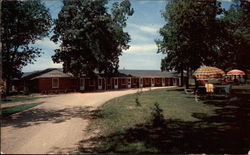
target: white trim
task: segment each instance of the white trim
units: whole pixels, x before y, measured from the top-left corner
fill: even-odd
[[[60,88],[59,87],[59,78],[52,78],[52,88]],[[58,85],[55,87],[54,87],[53,82],[54,79],[58,80]]]

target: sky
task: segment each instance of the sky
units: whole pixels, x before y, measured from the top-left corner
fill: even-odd
[[[123,31],[128,32],[131,38],[130,47],[128,50],[123,51],[122,57],[120,55],[119,69],[130,69],[153,70],[160,70],[161,59],[165,57],[165,55],[157,53],[157,47],[155,43],[155,39],[160,39],[159,30],[165,23],[165,19],[161,16],[161,11],[163,11],[168,1],[152,0],[148,1],[144,0],[131,0],[131,4],[135,11],[133,15],[128,18],[127,22],[127,26]],[[54,64],[50,56],[54,55],[54,50],[59,48],[59,44],[56,44],[51,41],[49,37],[47,37],[42,40],[38,40],[33,46],[42,49],[43,54],[39,57],[36,60],[33,64],[29,64],[23,68],[22,72],[26,72],[38,70],[42,70],[48,68],[62,68],[62,64]],[[58,14],[61,10],[62,4],[60,0],[52,0],[48,1],[44,1],[45,6],[48,8],[53,19],[56,19]],[[231,3],[231,0],[222,0],[222,7],[228,9]]]

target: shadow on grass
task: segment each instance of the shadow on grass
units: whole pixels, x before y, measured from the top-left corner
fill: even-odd
[[[246,154],[250,148],[250,106],[249,97],[245,98],[234,98],[228,99],[223,102],[219,102],[215,100],[211,100],[204,103],[222,107],[215,110],[213,115],[208,116],[204,113],[193,113],[192,116],[199,119],[199,121],[191,122],[187,122],[180,120],[176,120],[166,119],[162,125],[158,127],[153,127],[151,122],[144,124],[140,124],[133,128],[124,131],[122,130],[107,136],[99,136],[91,138],[82,142],[80,149],[79,149],[81,153],[100,152],[105,153],[109,153],[113,152],[118,153],[188,153],[229,153]],[[84,147],[85,142],[96,146],[94,147]],[[227,104],[227,106],[223,105]]]

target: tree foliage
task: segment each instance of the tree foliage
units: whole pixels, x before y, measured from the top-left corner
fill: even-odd
[[[231,6],[229,10],[226,11],[224,16],[220,19],[223,21],[224,25],[225,32],[222,37],[224,39],[222,43],[222,46],[220,46],[221,52],[219,59],[222,61],[218,61],[218,66],[219,64],[221,68],[227,69],[231,69],[236,68],[244,70],[250,69],[250,56],[249,58],[250,52],[250,2],[244,1],[235,1]]]
[[[158,46],[158,51],[167,55],[162,61],[161,66],[162,70],[176,70],[180,72],[182,69],[189,71],[189,69],[194,70],[202,65],[215,66],[225,69],[230,69],[234,68],[245,69],[249,68],[250,62],[249,51],[250,29],[250,6],[248,1],[239,0],[235,0],[229,10],[226,10],[221,7],[221,2],[216,0],[204,1],[181,0],[175,1],[173,0],[168,3],[165,10],[162,14],[166,21],[166,23],[160,30],[160,34],[163,38],[155,41]]]
[[[221,4],[215,0],[205,1],[177,0],[179,1],[172,0],[167,4],[165,9],[162,13],[162,15],[165,19],[166,23],[160,30],[160,34],[163,38],[155,41],[158,47],[158,52],[166,54],[166,58],[162,59],[161,68],[163,70],[175,70],[183,73],[183,70],[189,71],[190,69],[193,70],[197,68],[203,64],[214,64],[214,59],[212,59],[218,55],[218,50],[217,43],[221,42],[217,34],[222,32],[220,28],[220,21],[215,18],[223,12],[223,11],[220,7]]]
[[[199,1],[181,0],[176,1],[170,1],[167,5],[165,10],[162,14],[165,19],[167,23],[160,30],[160,35],[162,36],[162,40],[157,40],[156,42],[158,46],[158,52],[162,53],[167,54],[166,58],[162,60],[162,70],[172,70],[189,69],[187,68],[195,69],[202,64],[206,64],[213,63],[213,57],[217,54],[217,50],[215,44],[219,39],[216,34],[221,32],[218,32],[219,28],[219,22],[216,18],[216,16],[222,13],[222,9],[220,9],[220,3],[215,0],[207,1]]]
[[[2,73],[3,78],[6,82],[6,94],[8,95],[9,90],[10,80],[14,78],[20,78],[22,74],[22,68],[28,64],[33,62],[36,57],[40,56],[41,50],[34,47],[30,47],[30,44],[34,44],[36,40],[42,39],[44,37],[48,35],[48,31],[52,24],[51,17],[48,11],[44,5],[41,1],[14,1],[2,0],[2,14],[1,18],[2,24],[1,30],[2,52],[2,61],[3,69],[2,67],[3,75]]]
[[[2,0],[2,14],[1,18],[2,22],[1,34],[2,46],[3,71],[3,77],[5,80],[9,80],[13,78],[19,78],[22,74],[21,69],[29,63],[32,63],[35,58],[40,55],[40,50],[37,48],[31,47],[28,45],[35,43],[35,41],[43,38],[48,35],[48,31],[52,24],[51,17],[48,11],[43,4],[39,1],[14,1]]]
[[[52,58],[54,62],[58,63],[63,62],[64,71],[73,73],[77,77],[87,74],[91,76],[95,75],[94,71],[104,72],[107,74],[115,72],[118,68],[119,57],[122,53],[122,50],[125,50],[129,48],[128,44],[130,40],[130,37],[128,33],[123,31],[123,29],[126,25],[127,18],[133,14],[129,0],[125,0],[119,3],[115,2],[111,9],[111,13],[109,13],[106,7],[107,1],[80,0],[68,1],[64,0],[63,3],[64,5],[58,16],[58,18],[55,22],[54,34],[51,39],[53,41],[61,44],[60,49],[55,49],[55,54]]]

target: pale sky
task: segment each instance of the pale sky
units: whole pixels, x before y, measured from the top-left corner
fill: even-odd
[[[127,22],[127,27],[123,30],[129,33],[131,37],[130,48],[124,52],[120,58],[119,69],[132,69],[155,70],[160,70],[161,59],[165,56],[161,54],[157,54],[157,47],[154,40],[160,38],[158,31],[165,23],[165,21],[160,12],[165,8],[167,1],[155,1],[151,0],[146,1],[138,0],[131,0],[131,4],[135,11],[133,15],[134,16],[130,16]],[[24,67],[23,70],[24,72],[37,70],[41,70],[55,67],[60,68],[63,66],[60,64],[54,64],[51,58],[52,55],[54,55],[54,50],[60,46],[50,41],[49,37],[47,37],[42,40],[37,41],[33,46],[41,48],[43,53],[40,57],[36,59],[37,61]],[[53,19],[57,18],[57,16],[62,6],[61,0],[53,0],[51,1],[44,1],[45,5],[49,8]],[[228,9],[231,3],[230,0],[225,0],[222,3],[222,7]]]

